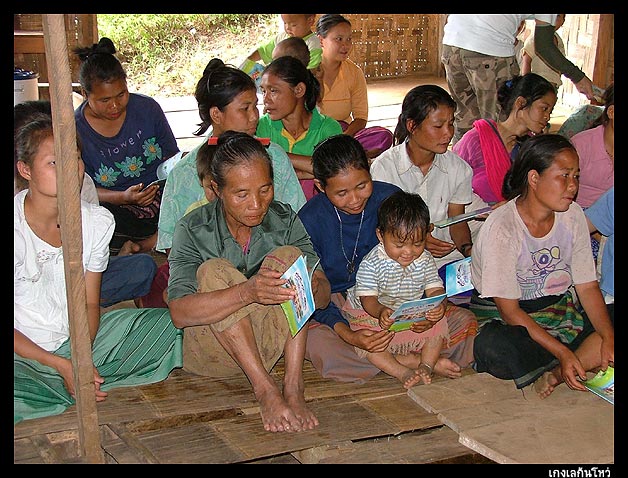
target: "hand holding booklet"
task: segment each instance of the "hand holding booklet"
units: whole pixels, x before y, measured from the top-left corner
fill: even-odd
[[[395,320],[389,330],[398,331],[408,330],[413,323],[426,320],[425,316],[426,312],[440,305],[448,296],[444,293],[439,295],[405,302],[396,309],[393,314],[390,315],[390,318]]]
[[[608,366],[606,371],[599,371],[594,377],[587,380],[583,383],[587,389],[610,403],[614,405],[614,367]]]
[[[306,257],[302,255],[291,265],[281,277],[289,281],[286,287],[293,287],[297,293],[294,299],[282,303],[281,306],[286,316],[292,336],[295,336],[304,325],[313,313],[315,309],[314,299],[311,284],[312,274],[319,261],[312,268],[311,273],[308,273],[306,262]]]

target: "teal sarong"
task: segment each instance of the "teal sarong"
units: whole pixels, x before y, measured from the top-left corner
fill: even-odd
[[[92,356],[94,364],[105,381],[100,388],[104,391],[120,387],[142,385],[165,380],[173,369],[182,367],[183,363],[182,341],[183,331],[173,326],[168,308],[145,308],[143,309],[119,309],[108,312],[102,315],[99,328],[93,344]],[[43,365],[36,361],[24,358],[14,353],[14,425],[23,420],[55,415],[62,413],[76,402],[65,387],[61,375],[53,368]],[[53,353],[66,358],[70,358],[70,338]]]

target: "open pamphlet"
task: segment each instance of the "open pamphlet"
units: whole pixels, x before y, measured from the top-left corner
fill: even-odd
[[[587,389],[614,405],[614,367],[608,366],[606,371],[599,371],[594,377],[587,380],[583,383]]]
[[[473,289],[473,285],[471,282],[471,256],[446,265],[445,280],[445,284],[447,296],[451,297]]]
[[[426,320],[425,313],[441,304],[448,296],[444,293],[439,295],[405,302],[396,309],[390,318],[395,319],[389,330],[398,331],[408,330],[411,327],[412,323]]]
[[[471,211],[458,215],[441,220],[433,223],[435,227],[442,228],[461,222],[475,218],[475,217],[489,213],[493,210],[491,206],[486,206],[486,207]]]
[[[289,281],[286,287],[292,287],[296,290],[297,294],[294,299],[282,303],[281,306],[286,316],[292,336],[295,336],[311,316],[315,309],[315,305],[311,285],[312,274],[319,261],[312,267],[311,273],[308,273],[306,256],[302,255],[289,267],[281,277]]]

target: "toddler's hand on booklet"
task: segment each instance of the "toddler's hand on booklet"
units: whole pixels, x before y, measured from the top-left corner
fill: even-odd
[[[386,307],[382,311],[379,318],[379,323],[380,327],[384,330],[388,330],[393,323],[394,323],[394,319],[390,319],[390,315],[394,312],[390,308]]]

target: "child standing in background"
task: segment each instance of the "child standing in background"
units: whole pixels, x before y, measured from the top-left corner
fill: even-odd
[[[277,34],[273,39],[266,43],[259,46],[255,51],[250,54],[239,68],[249,74],[255,81],[258,88],[263,68],[258,62],[262,62],[263,66],[267,66],[273,59],[273,51],[276,45],[286,38],[293,37],[298,37],[303,39],[306,43],[310,52],[310,57],[307,69],[314,69],[320,64],[322,55],[322,48],[318,37],[313,29],[316,21],[316,14],[280,14],[281,18],[284,24],[284,31]]]
[[[412,300],[443,294],[445,290],[433,257],[425,248],[427,237],[431,226],[429,208],[418,194],[397,191],[383,201],[378,211],[378,223],[375,231],[379,242],[363,259],[357,272],[355,287],[349,290],[347,298],[355,309],[362,308],[368,315],[349,319],[351,329],[388,330],[395,321],[389,317],[402,303]],[[421,380],[425,385],[431,383],[433,371],[444,344],[448,337],[448,325],[445,313],[447,300],[426,313],[426,319],[412,324],[410,330],[398,331],[384,352],[368,352],[356,346],[357,355],[366,356],[371,363],[386,373],[397,378],[407,390]]]

